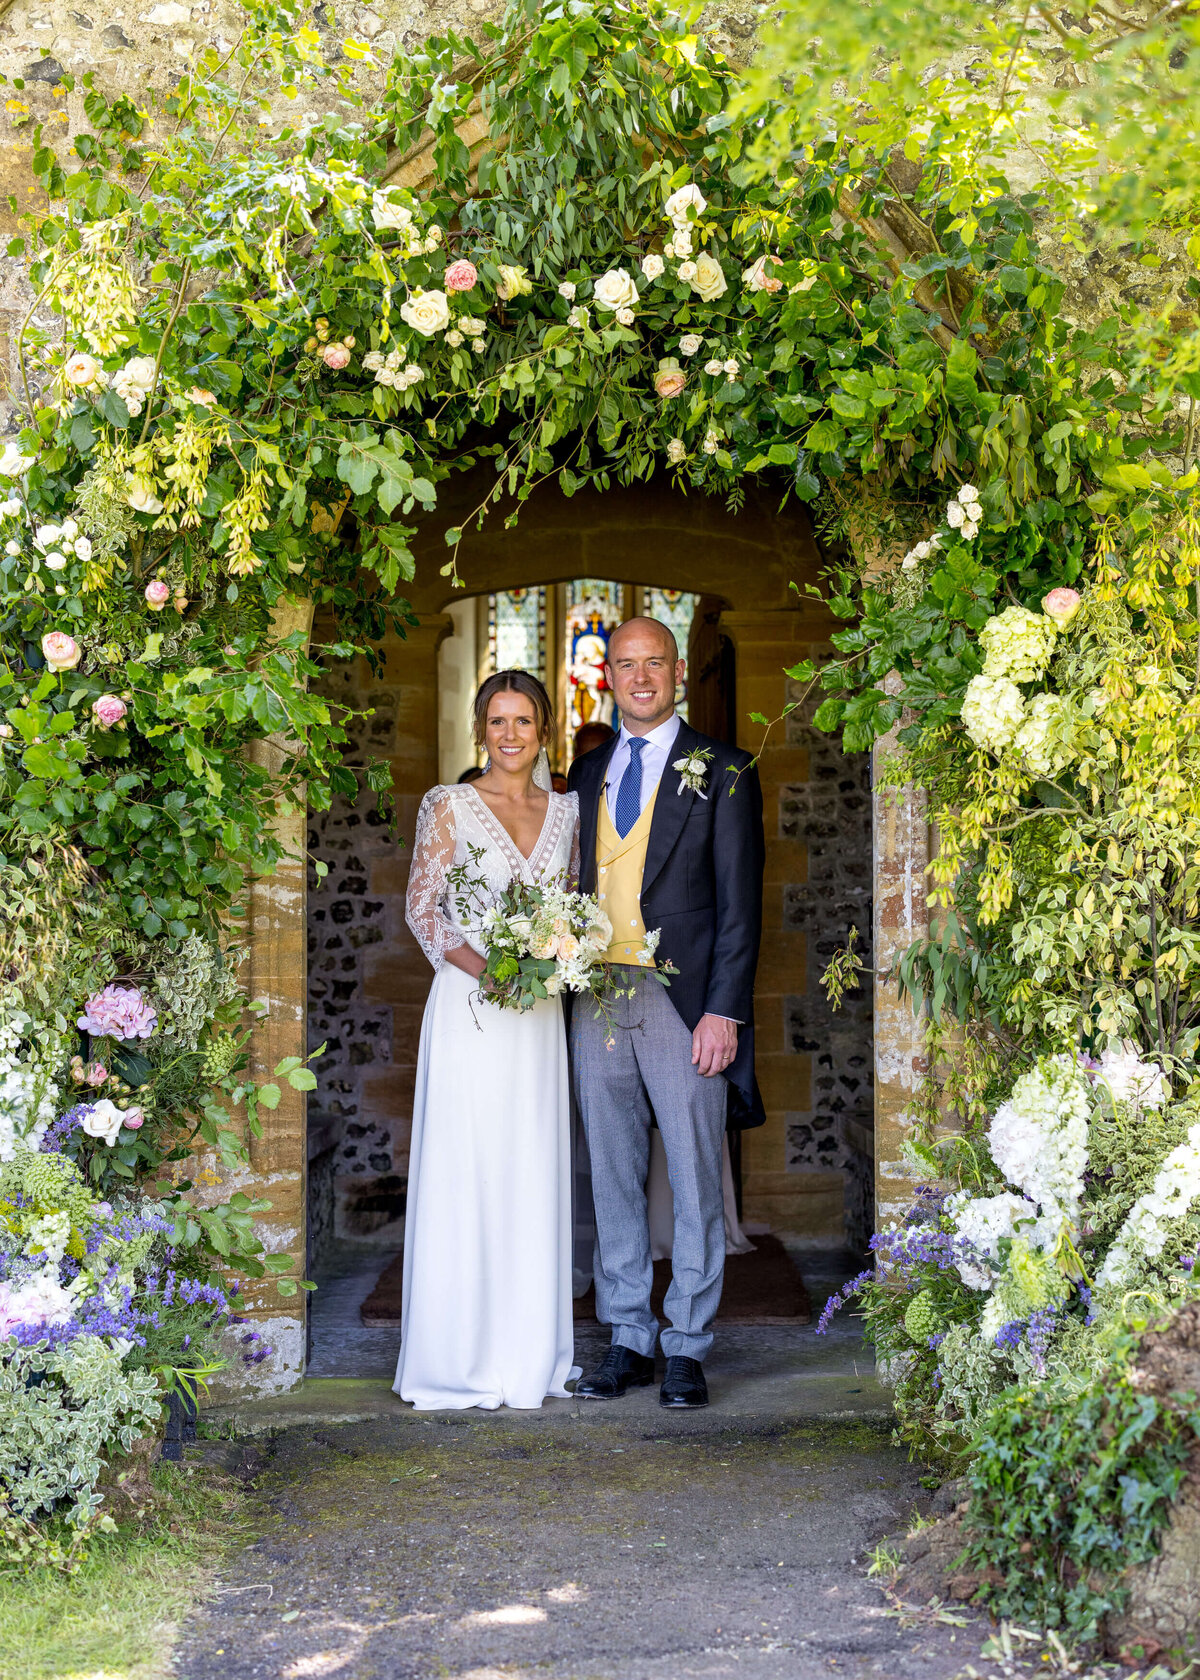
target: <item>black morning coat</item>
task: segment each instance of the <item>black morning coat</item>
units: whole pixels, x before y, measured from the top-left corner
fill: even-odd
[[[682,722],[656,795],[640,896],[646,930],[661,929],[658,961],[669,960],[680,971],[670,979],[669,997],[690,1031],[707,1012],[739,1021],[737,1055],[725,1075],[729,1083],[728,1125],[744,1129],[764,1124],[765,1114],[754,1074],[753,991],[761,931],[764,848],[761,787],[749,753],[703,735]],[[581,831],[581,891],[596,894],[596,825],[608,764],[617,743],[613,740],[574,761],[567,783],[579,795]],[[702,796],[683,784],[674,762],[695,751],[709,751]]]

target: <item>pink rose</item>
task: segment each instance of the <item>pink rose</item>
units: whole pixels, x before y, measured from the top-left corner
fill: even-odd
[[[144,593],[147,604],[153,611],[162,611],[170,599],[172,593],[170,587],[163,579],[153,579],[146,585]]]
[[[91,709],[97,726],[105,732],[119,725],[126,716],[127,708],[126,702],[113,694],[104,694],[93,702]]]
[[[1043,613],[1052,620],[1059,630],[1065,629],[1078,611],[1081,604],[1081,595],[1075,590],[1068,587],[1057,587],[1049,592],[1042,602]]]
[[[340,343],[331,343],[325,345],[321,352],[321,358],[326,367],[334,371],[339,371],[344,369],[349,365],[351,358],[350,350]]]
[[[479,280],[476,268],[469,260],[461,259],[449,265],[444,274],[444,286],[446,290],[456,292],[466,292],[474,288]]]
[[[673,399],[679,396],[686,386],[687,376],[674,358],[667,358],[660,362],[654,378],[654,387],[659,397],[665,400]]]
[[[134,1105],[123,1111],[122,1120],[124,1127],[130,1130],[135,1130],[141,1128],[145,1120],[144,1110],[139,1106]]]
[[[92,1087],[97,1088],[103,1085],[109,1077],[109,1071],[103,1062],[90,1062],[84,1071],[85,1082]]]
[[[79,645],[69,634],[59,631],[53,631],[46,634],[41,640],[41,649],[48,666],[52,671],[61,672],[75,669],[80,662],[82,651]]]

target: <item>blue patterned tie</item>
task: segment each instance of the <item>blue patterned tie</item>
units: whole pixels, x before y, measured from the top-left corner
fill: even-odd
[[[630,756],[629,762],[618,788],[614,816],[615,825],[620,838],[625,838],[637,821],[641,813],[641,793],[642,773],[641,754],[646,744],[645,738],[629,737]]]

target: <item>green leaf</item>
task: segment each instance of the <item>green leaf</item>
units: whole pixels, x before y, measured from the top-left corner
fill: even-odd
[[[259,1088],[257,1098],[259,1104],[269,1110],[275,1110],[280,1103],[282,1094],[280,1087],[273,1083],[269,1083]]]

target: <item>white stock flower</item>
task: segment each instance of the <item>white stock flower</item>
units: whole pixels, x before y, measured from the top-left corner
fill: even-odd
[[[978,637],[984,650],[984,674],[989,677],[1006,678],[1015,683],[1037,681],[1043,676],[1056,642],[1057,630],[1052,620],[1041,613],[1034,613],[1014,604],[987,621]]]
[[[1101,1054],[1099,1076],[1106,1083],[1113,1098],[1146,1109],[1160,1109],[1168,1098],[1163,1068],[1156,1062],[1143,1060],[1135,1042],[1125,1038],[1115,1050],[1110,1044]]]
[[[637,288],[631,276],[625,268],[608,270],[593,285],[593,298],[596,305],[610,311],[633,308],[639,300]]]
[[[973,678],[967,687],[962,706],[963,727],[974,744],[999,756],[1012,741],[1024,719],[1024,703],[1018,687],[1009,680],[981,674]]]
[[[688,357],[695,355],[703,345],[703,336],[693,333],[687,333],[680,339],[679,350],[681,355]]]
[[[1076,1217],[1087,1161],[1087,1123],[1091,1105],[1088,1090],[1077,1065],[1068,1057],[1056,1057],[1043,1062],[1019,1077],[1008,1100],[999,1107],[988,1128],[988,1143],[994,1160],[1008,1180],[1037,1203],[1042,1217],[1050,1222],[1054,1235]]]
[[[1102,1286],[1123,1286],[1140,1258],[1153,1258],[1162,1252],[1166,1242],[1170,1222],[1183,1218],[1200,1195],[1200,1124],[1199,1120],[1190,1128],[1186,1139],[1169,1153],[1158,1170],[1151,1188],[1137,1199],[1125,1220],[1097,1276],[1097,1285]]]
[[[727,281],[722,267],[718,260],[706,252],[701,252],[695,263],[695,275],[691,282],[692,288],[705,302],[710,302],[723,295],[727,290]]]
[[[972,1197],[963,1190],[947,1198],[944,1209],[960,1239],[970,1244],[982,1258],[998,1262],[1001,1239],[1013,1239],[1019,1226],[1027,1229],[1037,1221],[1037,1207],[1026,1198],[1008,1191],[988,1197]],[[956,1261],[956,1268],[967,1287],[977,1290],[991,1290],[997,1274],[986,1265],[965,1257]]]
[[[694,183],[685,183],[669,196],[664,207],[664,216],[675,224],[688,224],[690,211],[697,217],[701,216],[707,207],[707,202],[700,190]]]
[[[654,251],[645,255],[641,262],[641,269],[646,280],[652,282],[663,275],[665,268],[663,257]]]
[[[450,322],[450,310],[445,293],[437,288],[429,291],[414,293],[400,308],[401,319],[410,327],[424,336],[430,337],[448,327]]]

